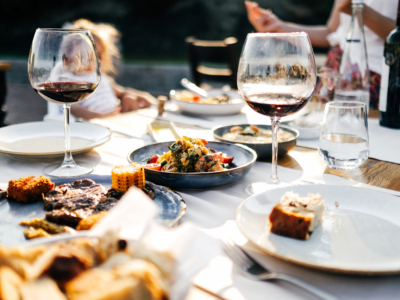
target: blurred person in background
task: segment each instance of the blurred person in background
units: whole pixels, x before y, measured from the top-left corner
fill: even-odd
[[[351,0],[335,0],[331,13],[326,25],[314,26],[309,26],[291,23],[280,20],[271,10],[260,8],[256,2],[245,1],[249,21],[258,32],[275,32],[279,33],[288,32],[296,32],[303,31],[307,33],[313,46],[325,48],[329,48],[326,64],[325,66],[333,69],[334,75],[338,72],[348,29],[351,22],[352,7]],[[384,41],[389,33],[395,28],[397,13],[398,0],[364,0],[364,14],[365,36],[367,47],[368,62],[370,73],[370,108],[378,108],[382,61]]]
[[[117,44],[120,34],[112,25],[100,23],[96,24],[84,19],[80,19],[72,23],[64,25],[65,29],[85,29],[90,31],[93,37],[98,52],[101,68],[101,80],[95,92],[87,99],[71,106],[71,112],[74,117],[88,120],[94,118],[99,118],[113,116],[122,113],[148,107],[150,106],[150,102],[156,99],[148,93],[119,85],[118,85],[111,76],[116,74],[115,59],[120,57],[120,53],[118,49]],[[62,107],[54,103],[48,102],[48,113],[45,117],[45,120],[54,119],[61,120],[63,116]]]

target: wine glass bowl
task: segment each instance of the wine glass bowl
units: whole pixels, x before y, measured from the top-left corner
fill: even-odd
[[[45,174],[52,177],[70,177],[88,174],[93,171],[93,167],[84,163],[76,164],[72,157],[70,149],[70,109],[71,105],[87,99],[96,90],[101,78],[99,57],[90,31],[77,29],[37,29],[34,36],[28,60],[28,73],[30,82],[34,90],[43,98],[48,101],[54,102],[63,105],[64,119],[65,143],[65,156],[62,165],[56,164],[49,166],[44,169]]]
[[[252,33],[248,35],[241,54],[238,71],[238,87],[242,96],[250,107],[257,112],[270,117],[273,136],[272,141],[272,168],[269,183],[253,183],[247,188],[247,192],[251,194],[282,185],[279,181],[277,174],[277,134],[281,118],[295,113],[304,107],[312,96],[316,86],[316,69],[313,51],[307,34],[303,32],[295,33]]]

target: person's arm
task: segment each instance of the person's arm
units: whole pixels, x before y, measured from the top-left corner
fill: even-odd
[[[110,79],[112,86],[117,97],[121,100],[121,104],[122,108],[121,112],[127,112],[135,110],[149,107],[152,103],[156,103],[157,101],[151,94],[128,87],[126,88],[118,84],[113,80]]]
[[[364,3],[364,16],[363,14],[364,25],[371,29],[376,34],[383,39],[386,39],[390,32],[395,28],[396,24],[395,20],[393,20],[381,14]],[[351,0],[343,0],[339,2],[338,7],[338,11],[351,15],[352,13],[352,9]]]
[[[119,106],[114,110],[108,113],[100,113],[92,111],[78,103],[71,106],[71,113],[77,118],[83,118],[81,119],[89,120],[95,118],[102,118],[116,115],[120,113],[122,108],[123,107]]]
[[[285,22],[281,20],[270,10],[260,8],[257,3],[248,1],[245,2],[249,20],[256,30],[260,32],[296,32],[303,31],[307,33],[313,46],[322,47],[329,47],[329,44],[326,38],[328,34],[336,30],[339,25],[339,13],[337,9],[337,0],[326,25],[316,26],[309,26]]]

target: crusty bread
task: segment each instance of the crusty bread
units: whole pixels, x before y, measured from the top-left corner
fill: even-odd
[[[27,282],[21,285],[20,290],[21,300],[67,300],[66,296],[62,293],[55,282],[51,279],[47,277],[43,277],[31,282]]]
[[[19,291],[18,291],[20,286],[23,282],[23,279],[14,271],[10,268],[5,266],[1,266],[0,269],[0,299],[5,300],[20,300]]]
[[[292,192],[288,192],[281,198],[280,203],[275,205],[269,216],[270,225],[270,229],[273,233],[284,236],[301,240],[306,240],[309,238],[309,234],[315,229],[322,220],[325,205],[323,200],[319,194],[310,194],[306,197],[302,198]]]
[[[44,195],[51,191],[55,185],[49,178],[42,176],[36,177],[30,176],[28,177],[24,177],[17,180],[13,180],[9,181],[7,190],[8,198],[12,199],[18,202],[29,203],[42,200]]]

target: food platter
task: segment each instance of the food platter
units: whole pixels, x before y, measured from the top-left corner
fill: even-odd
[[[350,274],[369,275],[383,275],[400,273],[400,220],[397,215],[400,208],[400,200],[394,196],[370,190],[344,186],[333,186],[315,185],[313,186],[295,186],[276,189],[250,197],[239,206],[236,212],[236,223],[242,234],[247,237],[250,242],[266,253],[284,260],[301,265],[325,271]],[[281,196],[289,190],[304,196],[310,193],[319,193],[325,201],[326,207],[322,224],[313,232],[308,240],[302,241],[280,236],[270,233],[268,216],[275,204],[279,202]]]
[[[279,142],[278,147],[278,156],[282,157],[296,145],[297,139],[299,136],[299,131],[291,127],[287,126],[280,126],[280,130],[293,134],[293,138],[283,142]],[[241,142],[241,143],[253,149],[257,154],[259,160],[266,160],[271,159],[272,155],[272,148],[271,143],[253,143],[247,142],[245,143]],[[237,124],[235,125],[221,126],[213,128],[212,132],[215,140],[220,141],[231,143],[235,143],[224,138],[224,134],[229,133],[231,128],[235,126],[240,126],[244,128],[250,126],[250,124]],[[262,124],[253,124],[260,128],[267,130],[271,130],[271,126]]]
[[[20,203],[6,199],[0,201],[0,244],[11,245],[23,243],[27,242],[23,234],[24,227],[20,226],[19,222],[23,220],[28,220],[34,218],[41,218],[45,216],[45,212],[43,208],[43,202],[41,201],[29,204]],[[186,204],[180,195],[162,186],[157,185],[150,182],[146,181],[146,187],[154,191],[154,196],[153,201],[157,204],[160,209],[159,213],[156,219],[158,223],[168,227],[172,227],[178,224],[180,220],[186,212]],[[91,179],[107,188],[111,187],[111,176],[89,175],[83,177],[51,179],[57,186],[66,183],[71,183],[76,180],[86,178]],[[7,184],[1,184],[0,188],[5,189]]]
[[[0,128],[0,153],[22,156],[43,157],[51,155],[64,155],[65,151],[64,130],[64,122],[30,122],[28,123],[18,124]],[[94,124],[82,122],[71,123],[71,153],[79,153],[86,152],[109,141],[111,137],[111,132],[108,128]]]
[[[220,89],[214,89],[209,91],[208,92],[208,97],[216,97],[220,95],[225,94],[232,99],[230,103],[201,103],[183,100],[182,101],[181,96],[182,90],[174,90],[170,91],[170,97],[171,101],[177,105],[181,111],[189,114],[210,116],[211,115],[227,115],[238,114],[245,105],[245,102],[242,98],[238,92],[232,91],[224,91]]]
[[[218,142],[208,142],[207,147],[212,148],[219,152],[223,152],[235,157],[231,168],[223,171],[209,172],[175,173],[152,170],[145,168],[145,173],[146,179],[157,184],[178,190],[200,190],[224,187],[232,184],[240,180],[249,172],[257,157],[255,151],[245,146],[238,144],[233,144]],[[135,162],[142,163],[149,157],[154,154],[161,154],[168,151],[167,146],[173,144],[174,140],[169,142],[164,142],[147,145],[128,153],[127,160],[131,163]]]

